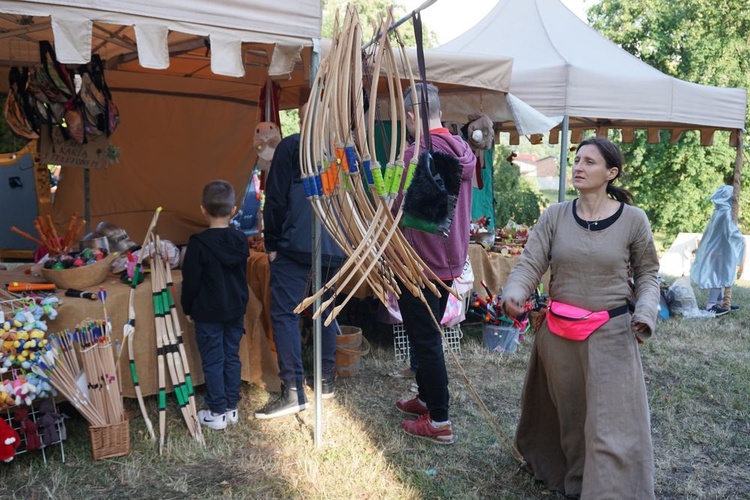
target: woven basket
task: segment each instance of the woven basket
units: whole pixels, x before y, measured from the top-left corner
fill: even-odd
[[[90,426],[89,431],[91,442],[91,450],[93,460],[98,460],[122,456],[129,455],[131,450],[130,443],[130,438],[129,419],[122,422],[105,426]]]
[[[56,270],[54,269],[41,269],[41,273],[45,280],[54,283],[59,289],[83,289],[98,285],[106,279],[111,262],[115,258],[115,254],[111,254],[96,263],[74,268]]]

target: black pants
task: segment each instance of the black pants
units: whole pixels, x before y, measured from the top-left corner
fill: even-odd
[[[428,290],[424,290],[424,296],[430,309],[418,298],[414,296],[401,284],[403,292],[399,300],[399,305],[406,333],[411,343],[418,366],[416,380],[419,387],[419,396],[426,404],[429,410],[431,418],[436,421],[445,421],[449,419],[449,402],[448,379],[444,356],[441,331],[430,316],[429,309],[439,323],[444,313],[448,298],[448,292],[439,285],[440,297],[436,296]],[[453,281],[446,281],[446,285],[450,287]]]

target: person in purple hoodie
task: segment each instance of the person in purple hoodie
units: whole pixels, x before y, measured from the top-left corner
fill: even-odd
[[[427,439],[440,444],[453,444],[454,438],[449,412],[448,378],[440,329],[431,316],[442,318],[447,304],[448,292],[440,285],[441,297],[426,291],[425,296],[429,311],[420,299],[405,291],[398,300],[406,333],[412,345],[418,367],[416,375],[418,394],[412,399],[401,399],[395,405],[403,413],[419,417],[415,420],[404,420],[401,428],[408,434]],[[464,263],[468,255],[472,193],[472,177],[476,159],[469,145],[461,137],[452,135],[441,123],[441,110],[438,90],[434,85],[426,84],[428,125],[433,151],[440,151],[456,157],[462,169],[461,182],[452,224],[447,238],[409,228],[402,228],[404,235],[428,267],[445,283],[450,287],[454,279],[461,275]],[[415,128],[421,125],[415,121],[414,107],[419,105],[418,96],[422,95],[422,83],[405,93],[406,125],[408,130],[414,137]],[[405,151],[404,161],[407,165],[414,153],[414,144]],[[403,198],[403,190],[394,204],[394,210],[398,209]],[[419,150],[424,151],[425,146],[424,139]]]

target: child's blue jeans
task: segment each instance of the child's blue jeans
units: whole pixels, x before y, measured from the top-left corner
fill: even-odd
[[[235,409],[240,399],[241,379],[241,363],[239,355],[239,347],[242,336],[245,332],[244,327],[244,316],[225,322],[195,322],[196,341],[201,358],[205,384],[206,384],[205,404],[214,414],[223,414],[228,409]]]

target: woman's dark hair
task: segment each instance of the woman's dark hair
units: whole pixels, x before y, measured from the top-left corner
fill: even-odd
[[[606,193],[614,199],[629,205],[634,205],[634,196],[626,189],[613,185],[613,182],[620,177],[624,177],[624,172],[623,168],[624,158],[619,147],[604,137],[592,137],[581,142],[576,149],[576,154],[583,146],[592,145],[596,147],[605,160],[605,164],[608,169],[617,168],[618,170],[617,176],[608,182],[606,189]]]

